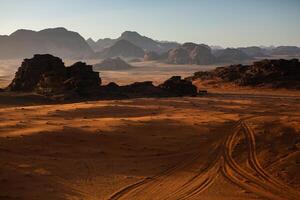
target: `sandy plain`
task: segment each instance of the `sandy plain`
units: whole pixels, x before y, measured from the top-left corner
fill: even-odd
[[[200,89],[207,89],[209,93],[201,97],[135,99],[102,101],[90,101],[70,103],[54,102],[33,94],[0,93],[0,199],[61,200],[101,200],[125,199],[132,200],[192,199],[217,200],[267,199],[300,200],[300,95],[298,91],[244,88],[237,88],[231,85],[218,85],[196,83]],[[156,73],[147,73],[142,70],[135,76],[127,72],[120,72],[125,76],[120,79],[125,81],[120,84],[144,80],[148,76],[153,79]],[[192,70],[168,70],[164,76],[156,77],[157,84],[171,74],[190,75],[198,66],[191,66]],[[106,82],[115,81],[120,75],[103,74]],[[144,63],[139,63],[145,68]]]

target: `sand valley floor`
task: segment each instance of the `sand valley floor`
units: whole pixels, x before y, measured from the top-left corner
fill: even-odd
[[[249,93],[211,93],[206,96],[192,98],[138,99],[57,104],[29,95],[25,97],[10,97],[1,93],[0,108],[0,199],[47,199],[51,200],[62,199],[78,200],[149,199],[205,199],[209,200],[222,199],[299,199],[300,179],[300,95],[294,92],[294,95],[279,93],[253,94]]]

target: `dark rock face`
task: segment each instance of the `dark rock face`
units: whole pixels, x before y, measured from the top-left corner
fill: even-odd
[[[122,86],[122,90],[128,95],[135,97],[162,97],[165,95],[163,91],[159,88],[153,85],[154,84],[150,81],[146,81],[144,82],[136,82],[132,84],[126,86]]]
[[[212,71],[208,72],[196,72],[191,79],[194,80],[200,79],[198,80],[216,79],[214,78],[220,79],[226,82],[233,82],[241,86],[267,86],[277,88],[283,88],[300,89],[300,63],[297,59],[287,60],[279,59],[281,60],[264,60],[255,62],[251,65],[233,65],[225,67],[220,67]]]
[[[131,57],[135,57],[142,58],[144,55],[144,50],[141,48],[137,46],[126,40],[119,40],[112,46],[103,50],[103,51],[96,53],[91,57],[94,58],[105,58],[120,57],[124,57],[126,58]]]
[[[197,90],[196,86],[193,85],[191,81],[185,80],[180,78],[182,77],[179,76],[174,76],[172,77],[159,86],[161,88],[166,91],[176,95],[177,96],[193,96],[197,95]]]
[[[84,64],[86,63],[79,62],[69,67],[66,67],[60,58],[51,55],[45,54],[47,55],[35,55],[33,58],[24,60],[21,66],[16,73],[15,77],[12,82],[8,87],[7,90],[12,91],[17,91],[36,92],[45,95],[49,96],[58,95],[66,95],[82,97],[86,97],[92,95],[91,92],[97,90],[101,83],[101,79],[99,77],[99,73],[93,71],[91,66]]]
[[[64,64],[60,58],[51,56],[52,55],[35,55],[34,58],[30,59],[25,59],[22,63],[21,67],[18,70],[15,75],[15,77],[11,83],[8,87],[9,90],[14,91],[31,91],[35,90],[38,84],[44,75],[50,72],[54,72],[59,74],[63,74],[64,72],[64,68],[65,68]]]
[[[97,64],[94,65],[94,69],[98,71],[104,71],[109,70],[116,71],[125,70],[129,70],[133,68],[133,67],[120,58],[118,57],[116,58],[108,58],[102,61],[101,63]]]
[[[199,45],[192,43],[185,43],[180,47],[169,51],[167,61],[168,63],[177,64],[210,64],[216,61],[215,60],[215,59],[211,52],[211,48],[205,45]]]

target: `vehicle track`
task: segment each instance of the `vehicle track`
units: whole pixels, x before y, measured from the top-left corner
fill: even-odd
[[[274,200],[296,200],[300,199],[299,193],[293,189],[276,179],[266,172],[260,164],[257,157],[255,143],[255,134],[246,121],[251,117],[237,121],[233,129],[233,132],[228,135],[224,142],[220,144],[215,157],[211,163],[204,169],[194,171],[195,164],[201,160],[200,154],[195,156],[190,161],[182,163],[172,167],[161,174],[151,178],[147,178],[141,181],[126,187],[117,192],[110,197],[109,200],[126,199],[132,200],[135,199],[148,199],[171,200],[179,200],[198,199],[202,192],[212,186],[217,177],[222,176],[226,178],[231,183],[249,192],[261,197]],[[254,174],[243,168],[236,162],[232,156],[232,153],[239,139],[236,138],[242,133],[245,135],[248,153],[248,160],[250,167],[255,173]],[[195,173],[190,173],[188,178],[179,175],[185,171],[194,172]]]
[[[245,131],[244,131],[249,148],[250,149],[248,153],[249,153],[248,158],[249,156],[249,163],[256,173],[260,176],[267,182],[277,187],[286,195],[292,197],[290,198],[300,199],[300,193],[294,190],[293,188],[289,187],[285,184],[279,180],[276,179],[272,176],[264,169],[263,168],[259,162],[257,157],[256,150],[255,134],[254,132],[247,123],[248,122],[244,121],[241,124]]]

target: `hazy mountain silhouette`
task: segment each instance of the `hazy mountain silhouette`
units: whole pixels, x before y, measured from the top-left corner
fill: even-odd
[[[120,57],[124,57],[126,58],[131,57],[136,58],[136,57],[140,58],[144,56],[144,50],[141,48],[137,46],[126,40],[118,40],[115,44],[110,47],[107,48],[100,52],[95,53],[92,57],[93,58],[103,58]]]
[[[300,55],[300,48],[296,46],[280,46],[275,48],[270,51],[272,55],[283,55],[298,56]]]
[[[36,31],[20,29],[8,36],[0,36],[0,58],[20,58],[29,57],[35,54],[43,54],[47,53],[54,54],[61,57],[72,58],[80,58],[85,57],[93,53],[93,51],[82,36],[75,32],[69,31],[64,28],[55,28],[51,29],[47,29],[36,32]]]
[[[249,56],[241,50],[233,48],[225,48],[227,49],[218,50],[214,51],[214,54],[217,59],[218,62],[222,62],[231,63],[240,62],[252,59],[253,58]]]
[[[100,39],[97,41],[92,40],[94,39],[89,38],[87,41],[87,42],[90,46],[95,52],[99,52],[103,50],[112,46],[117,40],[115,39],[106,38],[104,39]]]
[[[104,38],[106,39],[100,39],[96,42],[91,39],[87,40],[88,44],[92,47],[94,51],[99,52],[106,48],[110,47],[118,41],[121,40],[126,40],[139,47],[147,51],[153,51],[159,53],[167,52],[169,50],[178,46],[179,46],[179,44],[175,42],[164,42],[156,41],[152,39],[145,36],[143,36],[136,32],[132,31],[124,31],[126,32],[122,33],[120,37],[116,39]]]
[[[268,57],[268,55],[267,50],[256,46],[253,46],[249,47],[242,47],[237,49],[240,50],[244,52],[246,54],[251,57]]]
[[[99,71],[105,71],[107,70],[112,71],[129,70],[133,68],[135,68],[134,67],[130,65],[120,58],[118,57],[116,58],[108,58],[104,60],[100,63],[94,65],[94,70]]]
[[[186,43],[177,48],[175,48],[169,51],[167,57],[167,61],[168,63],[177,64],[211,64],[215,62],[215,58],[213,55],[209,46],[203,44],[197,45],[199,44],[190,43]]]

